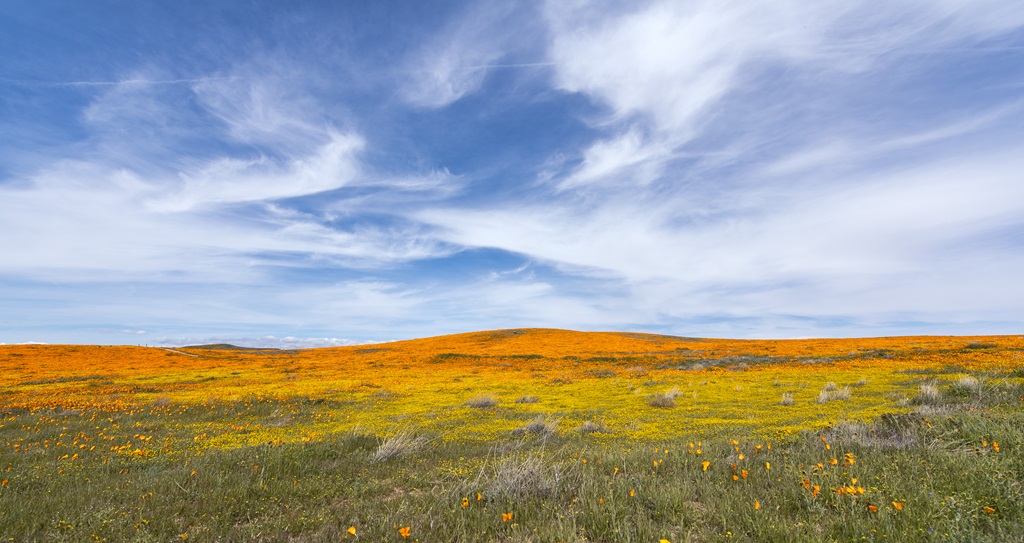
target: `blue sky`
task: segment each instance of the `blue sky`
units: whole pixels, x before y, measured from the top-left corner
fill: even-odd
[[[179,344],[218,341],[271,346],[337,345],[508,327],[552,327],[738,338],[1023,333],[1024,321],[1024,4],[1013,0],[552,2],[8,1],[0,9],[0,342]]]

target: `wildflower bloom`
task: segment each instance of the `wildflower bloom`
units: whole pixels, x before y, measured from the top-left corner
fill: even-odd
[[[502,520],[503,522],[507,522],[513,518],[513,513],[511,512],[507,512],[509,513],[502,513]]]
[[[801,485],[806,489],[810,489],[810,480],[805,478],[801,480]]]
[[[812,490],[811,488],[812,497],[816,497],[819,494],[820,490],[820,485],[813,485]]]
[[[989,506],[985,506],[984,505],[983,510],[986,514],[994,514],[996,510],[993,508]]]
[[[746,479],[747,479],[748,475],[748,470],[744,470],[741,470],[741,478]]]
[[[5,487],[8,485],[9,481],[8,479],[3,479],[5,480],[0,481],[0,487]]]
[[[878,511],[878,507],[875,505],[868,504],[867,508],[870,512],[875,513]]]
[[[356,536],[357,534],[357,532],[355,526],[350,526],[347,531],[350,535]]]
[[[406,539],[409,537],[410,533],[410,526],[406,526],[406,527],[401,528],[398,530],[399,534],[404,538],[402,539]]]
[[[709,462],[711,461],[704,461],[701,463],[702,469],[702,470],[706,472],[711,463]]]
[[[898,511],[902,511],[904,505],[902,502],[892,501],[891,503],[894,508]]]
[[[631,489],[629,493],[630,497],[634,497],[635,495],[635,489]]]
[[[469,501],[468,497],[464,497],[462,500],[461,504],[462,508],[467,508],[469,505]]]
[[[482,499],[482,494],[478,492],[476,496],[477,501],[481,501]]]
[[[769,462],[765,462],[766,471],[771,469],[771,463]]]
[[[999,446],[998,442],[994,441],[992,443],[992,447],[994,452],[999,452]]]
[[[761,507],[761,505],[759,501],[755,500],[754,505],[754,509],[755,511],[760,509]]]

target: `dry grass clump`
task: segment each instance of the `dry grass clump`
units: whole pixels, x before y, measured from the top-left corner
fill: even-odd
[[[936,384],[932,383],[927,383],[925,384],[921,384],[918,394],[914,400],[914,403],[921,405],[936,405],[942,402],[942,393]]]
[[[791,406],[795,403],[792,392],[787,392],[782,394],[780,404],[784,406]]]
[[[852,392],[849,386],[838,389],[835,385],[835,383],[830,382],[820,391],[816,402],[820,404],[825,404],[831,401],[847,400],[852,396]]]
[[[404,457],[413,454],[422,448],[426,444],[426,439],[422,437],[416,437],[406,432],[401,432],[380,442],[376,451],[373,455],[374,460],[380,462],[385,462],[391,459]]]
[[[517,454],[500,458],[492,469],[481,470],[481,479],[472,484],[473,488],[484,488],[484,494],[489,498],[508,501],[518,501],[537,500],[554,496],[561,488],[567,484],[571,474],[567,468],[538,453],[524,455]]]
[[[608,433],[609,431],[603,419],[598,421],[586,421],[582,423],[579,429],[581,433],[587,434],[594,433]]]
[[[555,433],[557,429],[558,421],[547,417],[543,415],[538,415],[535,419],[524,426],[516,429],[512,432],[516,434],[550,435]]]
[[[537,403],[539,402],[539,398],[536,396],[532,396],[528,395],[515,399],[514,403],[520,404]]]
[[[479,409],[492,407],[498,404],[498,398],[492,394],[483,394],[470,399],[465,404],[470,407]]]
[[[665,393],[652,395],[648,397],[648,405],[660,408],[672,408],[676,406],[675,398],[682,394],[677,388],[673,388]]]

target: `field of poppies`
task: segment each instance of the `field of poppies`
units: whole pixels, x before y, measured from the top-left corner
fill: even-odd
[[[223,345],[170,349],[144,347],[0,345],[0,536],[7,541],[579,541],[1020,541],[1024,532],[1024,336],[749,341],[528,329],[484,332],[355,347],[290,351],[241,349]]]

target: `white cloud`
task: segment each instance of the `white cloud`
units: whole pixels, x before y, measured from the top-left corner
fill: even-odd
[[[320,146],[311,155],[286,161],[284,164],[264,156],[255,159],[219,158],[204,164],[195,171],[181,173],[181,189],[168,191],[147,201],[147,206],[156,211],[177,212],[212,203],[217,204],[271,200],[308,195],[339,188],[351,182],[359,173],[357,154],[365,144],[358,135],[331,133],[328,142]]]
[[[488,66],[494,64],[517,47],[522,47],[525,28],[511,24],[509,19],[514,16],[517,7],[514,3],[502,2],[476,2],[468,9],[441,29],[406,61],[404,68],[405,80],[401,88],[401,94],[405,100],[414,105],[431,108],[442,108],[479,89],[488,73]]]

